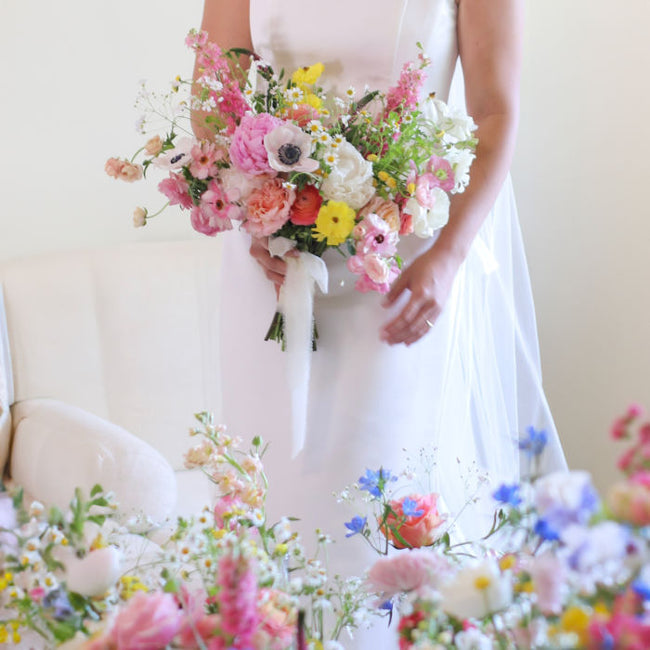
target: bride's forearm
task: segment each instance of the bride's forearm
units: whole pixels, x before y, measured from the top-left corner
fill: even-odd
[[[479,118],[479,128],[476,133],[479,140],[475,158],[470,171],[470,183],[464,192],[452,196],[449,222],[442,230],[433,247],[437,252],[444,250],[460,261],[464,260],[477,233],[494,203],[502,186],[509,169],[513,153],[517,126],[517,114],[514,109],[512,112],[494,113]]]

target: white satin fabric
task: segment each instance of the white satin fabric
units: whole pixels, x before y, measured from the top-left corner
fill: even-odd
[[[343,523],[356,513],[335,501],[331,494],[356,480],[367,469],[403,470],[406,453],[416,459],[421,448],[435,448],[436,460],[432,489],[440,492],[451,512],[463,511],[460,521],[463,534],[471,537],[486,531],[492,514],[489,497],[463,508],[473,494],[471,474],[487,472],[491,486],[518,480],[520,463],[517,438],[530,425],[548,430],[550,441],[544,469],[566,467],[542,387],[533,302],[511,186],[507,181],[458,275],[445,311],[427,336],[412,346],[389,346],[379,341],[378,329],[402,306],[384,310],[379,294],[359,294],[340,254],[327,252],[330,292],[315,297],[315,315],[319,334],[318,349],[312,356],[307,433],[304,450],[291,461],[290,403],[285,379],[284,356],[276,344],[262,340],[275,310],[275,291],[248,253],[248,240],[242,233],[228,233],[224,246],[222,347],[224,419],[232,431],[244,436],[261,435],[272,443],[265,461],[270,480],[269,509],[273,518],[285,513],[300,517],[299,529],[307,539],[318,526],[337,540],[329,559],[335,571],[360,575],[373,558],[360,539],[345,540]],[[432,61],[426,88],[446,100],[457,61],[456,0],[332,0],[325,4],[316,0],[251,0],[251,25],[255,50],[277,69],[288,71],[320,61],[326,66],[321,82],[324,87],[386,88],[396,81],[403,63],[417,56],[416,41],[421,42]],[[396,648],[395,636],[382,630],[345,644],[346,648]],[[432,242],[411,236],[403,241],[402,254],[407,263]]]

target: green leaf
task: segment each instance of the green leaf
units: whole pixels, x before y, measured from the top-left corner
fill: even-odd
[[[101,485],[100,484],[96,484],[91,488],[90,495],[91,498],[103,492],[104,491]]]

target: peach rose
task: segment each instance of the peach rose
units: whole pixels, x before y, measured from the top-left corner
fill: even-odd
[[[160,136],[156,135],[147,141],[145,145],[144,149],[147,155],[154,156],[158,155],[162,150],[163,143]]]
[[[610,489],[607,499],[607,503],[613,514],[616,519],[625,522],[640,526],[645,526],[650,524],[650,488],[641,481],[631,480],[617,483]]]
[[[361,219],[369,214],[374,213],[387,223],[392,231],[399,232],[401,224],[399,210],[398,206],[392,201],[375,195],[358,213],[358,218]]]
[[[297,192],[295,200],[290,212],[290,218],[291,222],[297,225],[314,225],[323,200],[317,188],[312,185],[306,185],[303,189]]]
[[[395,500],[388,502],[392,511],[387,517],[384,522],[380,522],[382,532],[396,548],[417,548],[430,545],[438,538],[438,529],[446,518],[438,513],[438,494],[433,493],[426,495],[410,495],[399,500]]]
[[[288,219],[290,210],[295,200],[295,190],[284,185],[281,180],[274,178],[267,181],[261,188],[253,190],[247,202],[247,218],[243,227],[252,235],[258,237],[271,235],[281,228]]]

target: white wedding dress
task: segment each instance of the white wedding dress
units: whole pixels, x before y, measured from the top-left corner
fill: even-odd
[[[379,329],[396,311],[381,308],[381,295],[358,293],[339,255],[329,256],[330,292],[315,298],[315,316],[319,332],[318,347],[312,358],[307,434],[304,450],[292,461],[290,410],[283,355],[277,343],[262,340],[275,310],[275,291],[248,253],[249,239],[241,232],[228,233],[224,240],[222,324],[223,417],[230,430],[245,437],[261,434],[271,445],[264,462],[270,479],[269,512],[275,518],[283,514],[300,517],[299,527],[307,542],[313,530],[319,527],[336,538],[329,557],[335,571],[360,575],[374,558],[360,539],[346,540],[344,524],[353,514],[331,496],[357,479],[368,469],[403,470],[406,453],[415,458],[421,448],[435,448],[436,462],[432,488],[442,494],[449,511],[457,514],[471,496],[467,477],[478,470],[487,472],[491,485],[518,480],[520,463],[517,439],[530,426],[546,429],[550,440],[543,461],[546,470],[564,468],[565,461],[542,389],[533,303],[512,191],[508,179],[458,275],[445,311],[430,332],[414,346],[390,346],[379,341]],[[279,72],[321,62],[326,66],[321,85],[344,92],[351,84],[360,96],[365,87],[386,89],[396,81],[403,63],[416,58],[419,41],[431,60],[425,90],[446,101],[457,62],[456,0],[251,0],[251,24],[254,49]],[[492,506],[486,498],[465,509],[460,521],[463,534],[472,537],[488,529]],[[377,638],[344,642],[346,648],[397,647],[383,629]],[[402,254],[407,262],[432,242],[411,236],[403,240]]]

